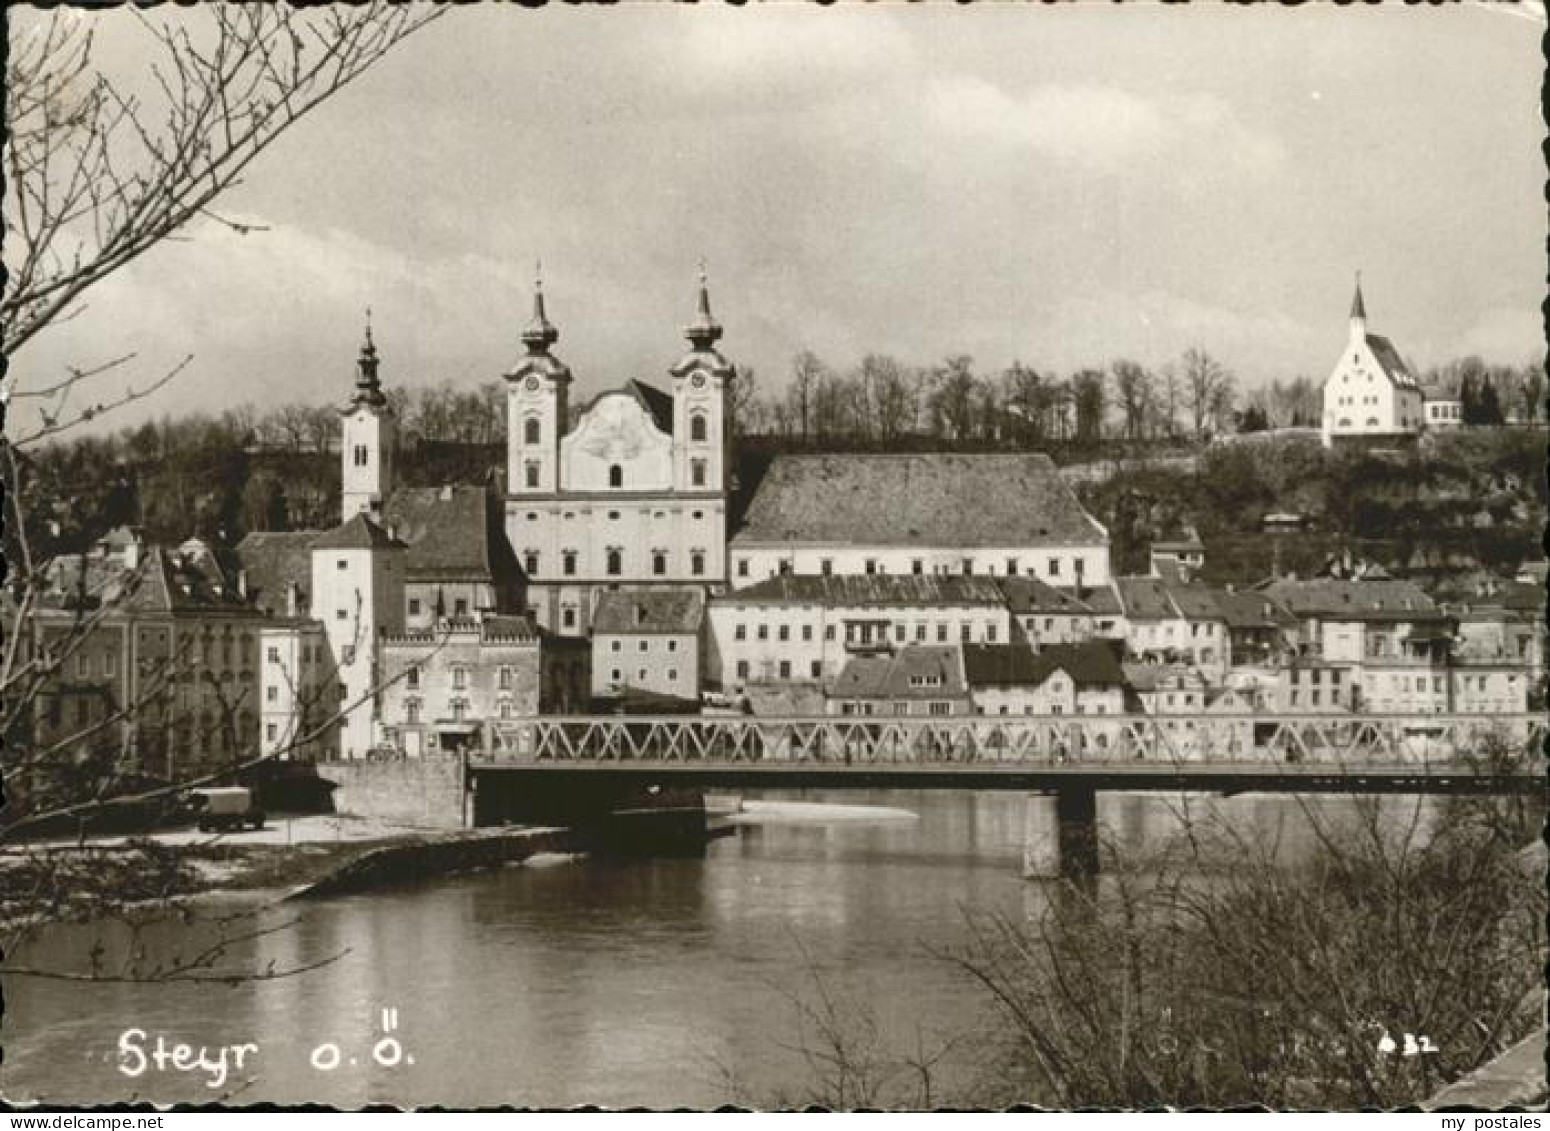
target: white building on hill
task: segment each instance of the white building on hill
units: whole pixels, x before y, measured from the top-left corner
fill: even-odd
[[[1388,338],[1367,332],[1365,308],[1359,278],[1351,306],[1348,342],[1324,387],[1322,436],[1326,448],[1342,440],[1400,441],[1417,436],[1425,424],[1423,393],[1415,374]]]

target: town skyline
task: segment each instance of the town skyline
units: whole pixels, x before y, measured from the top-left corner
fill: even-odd
[[[1250,387],[1302,375],[1321,382],[1339,350],[1354,271],[1361,269],[1373,321],[1420,370],[1469,353],[1512,365],[1538,353],[1544,217],[1538,198],[1537,23],[1489,11],[1038,14],[868,11],[745,13],[552,12],[522,23],[473,9],[441,22],[322,110],[222,204],[221,217],[266,229],[241,235],[211,219],[108,280],[78,320],[24,348],[14,361],[37,379],[136,350],[130,382],[143,384],[191,351],[196,361],[172,388],[106,418],[109,429],[180,411],[339,398],[346,392],[365,307],[372,307],[387,381],[406,387],[490,382],[517,360],[538,257],[563,355],[584,398],[631,378],[662,381],[691,308],[698,261],[706,259],[729,355],[768,391],[785,387],[792,354],[807,347],[840,368],[875,350],[919,364],[966,352],[987,372],[1017,361],[1066,372],[1128,356],[1154,368],[1204,345]],[[132,71],[138,59],[127,24],[93,16],[105,62]],[[1036,77],[1009,63],[1008,38],[1039,64]],[[1481,70],[1506,78],[1489,92],[1471,88]],[[567,95],[579,73],[590,97]]]

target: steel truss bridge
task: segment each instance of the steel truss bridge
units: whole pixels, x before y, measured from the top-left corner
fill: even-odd
[[[506,723],[469,757],[470,772],[504,777],[509,774],[672,783],[688,786],[796,786],[1005,789],[1061,793],[1092,790],[1517,793],[1541,791],[1546,787],[1545,719],[1542,715],[1165,714],[1161,715],[949,716],[551,716]]]

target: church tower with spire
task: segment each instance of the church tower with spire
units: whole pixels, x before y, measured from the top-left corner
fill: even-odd
[[[541,275],[535,278],[532,317],[521,336],[527,353],[504,376],[507,388],[508,494],[513,497],[555,496],[560,488],[560,441],[566,425],[571,371],[551,351],[560,334],[547,317]]]
[[[670,371],[673,397],[673,485],[676,492],[725,496],[729,441],[725,409],[736,369],[715,349],[723,329],[711,314],[706,274],[702,264],[699,277],[698,305],[695,319],[684,331],[691,348]]]
[[[342,521],[347,521],[359,513],[380,521],[384,504],[392,490],[397,437],[395,415],[380,385],[379,362],[368,311],[363,343],[358,356],[355,386],[350,401],[341,411],[343,418],[341,451]]]

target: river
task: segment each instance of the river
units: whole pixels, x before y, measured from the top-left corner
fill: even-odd
[[[255,971],[328,964],[290,978],[226,985],[81,983],[13,977],[6,982],[1,1087],[9,1100],[328,1103],[333,1104],[706,1107],[734,1101],[768,1107],[819,1098],[802,1046],[814,1040],[813,1010],[828,996],[855,1035],[864,1019],[875,1021],[878,1050],[943,1052],[935,1066],[936,1102],[986,1094],[984,1037],[994,1018],[985,994],[944,955],[963,946],[967,913],[1043,914],[1054,888],[1020,878],[1025,805],[1015,793],[853,792],[764,795],[900,812],[769,813],[710,845],[702,859],[544,861],[367,895],[258,908],[233,897],[202,904],[192,925],[156,922],[139,933],[105,924],[53,927],[14,962],[87,969],[95,946],[110,970],[137,941],[152,955],[196,953],[227,932],[274,931],[229,946],[217,965]],[[1156,796],[1105,795],[1098,814],[1103,830],[1133,858],[1178,839],[1181,800]],[[1191,805],[1261,844],[1279,838],[1293,856],[1312,841],[1306,814],[1293,798],[1249,796]],[[157,1037],[205,1049],[204,1067],[153,1060]],[[1310,803],[1326,813],[1344,814],[1355,802],[1331,798]],[[1222,847],[1205,867],[1232,865],[1233,850]]]

